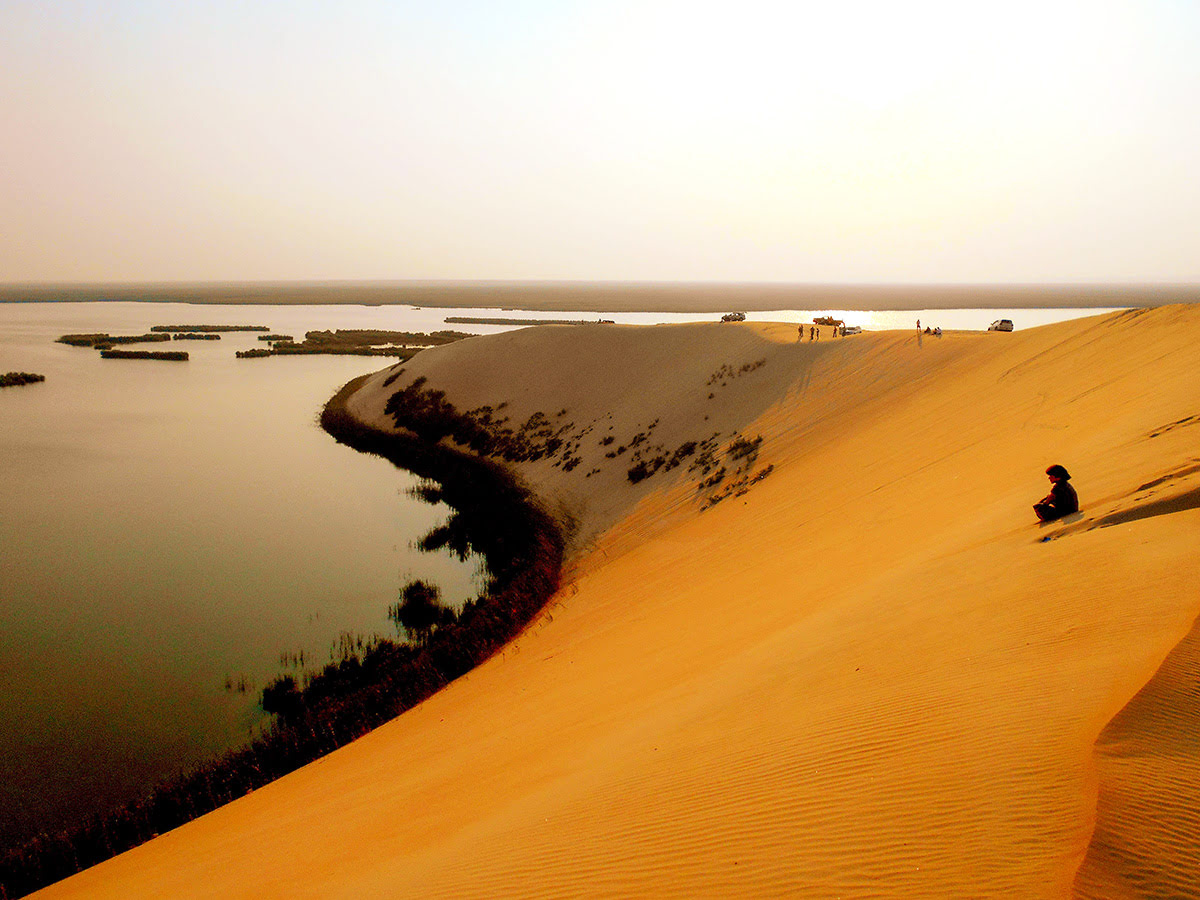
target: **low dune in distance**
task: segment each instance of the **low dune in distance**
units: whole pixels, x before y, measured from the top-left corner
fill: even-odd
[[[550,326],[460,341],[374,375],[349,401],[354,415],[387,431],[386,398],[422,376],[461,411],[486,408],[515,427],[533,420],[561,440],[554,454],[515,469],[568,527],[570,558],[564,586],[541,617],[501,654],[369,736],[245,798],[42,892],[47,897],[877,897],[1114,898],[1200,896],[1200,636],[1200,305],[1119,312],[1010,334],[883,332],[797,343],[794,325]],[[1042,471],[1053,462],[1071,470],[1083,511],[1065,521],[1039,526],[1029,507],[1049,489]]]
[[[1141,307],[1200,301],[1200,285],[1183,283],[917,284],[850,284],[729,282],[501,281],[388,281],[72,284],[0,284],[0,302],[121,300],[205,304],[274,305],[317,304],[408,305],[439,308],[483,308],[555,311],[724,313],[734,310],[883,310],[971,308],[988,309],[1119,307]]]

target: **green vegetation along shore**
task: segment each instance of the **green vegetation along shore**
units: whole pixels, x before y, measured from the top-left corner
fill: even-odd
[[[45,375],[22,372],[9,372],[4,374],[0,375],[0,387],[6,387],[17,386],[41,382],[45,381]]]
[[[454,547],[467,545],[485,557],[490,578],[485,589],[456,615],[436,608],[436,592],[429,585],[409,584],[389,615],[411,635],[407,641],[376,639],[343,642],[341,658],[299,682],[287,675],[264,689],[263,705],[276,713],[274,721],[249,745],[153,789],[144,798],[114,812],[95,815],[67,831],[41,836],[0,856],[0,896],[15,899],[118,854],[246,794],[342,746],[415,705],[496,653],[542,609],[559,586],[564,542],[560,527],[508,471],[490,460],[448,448],[423,434],[389,435],[364,425],[349,414],[345,403],[368,375],[348,383],[325,407],[320,423],[336,440],[362,452],[376,454],[439,485],[422,493],[446,501],[453,509]],[[394,412],[399,420],[407,415],[398,402]],[[444,545],[441,535],[430,544]]]

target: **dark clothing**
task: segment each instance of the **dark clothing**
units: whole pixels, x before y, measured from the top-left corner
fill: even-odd
[[[1075,490],[1066,480],[1059,480],[1052,485],[1050,493],[1033,507],[1041,521],[1050,521],[1060,518],[1078,511],[1078,498]]]

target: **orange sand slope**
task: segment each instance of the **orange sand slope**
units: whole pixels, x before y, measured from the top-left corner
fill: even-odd
[[[244,799],[45,891],[51,897],[1069,897],[1183,896],[1200,892],[1197,637],[1189,637],[1200,603],[1200,307],[1162,307],[1006,334],[950,333],[939,339],[894,331],[796,344],[794,326],[720,325],[533,329],[450,344],[376,376],[353,400],[357,415],[381,425],[384,398],[421,374],[461,410],[491,405],[515,427],[540,411],[566,442],[556,457],[518,467],[533,488],[573,523],[570,577],[547,613],[506,651],[409,713],[352,745]],[[1029,507],[1048,489],[1042,470],[1054,461],[1070,468],[1084,508],[1076,520],[1039,527]],[[634,486],[627,476],[639,453],[664,465]],[[698,447],[669,470],[666,465],[689,440]]]

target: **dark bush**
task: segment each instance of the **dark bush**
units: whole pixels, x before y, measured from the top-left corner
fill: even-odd
[[[9,372],[0,376],[0,387],[4,387],[17,386],[41,382],[45,381],[45,375],[22,372]]]
[[[389,618],[400,627],[419,644],[426,645],[434,630],[453,621],[454,617],[453,612],[441,604],[439,587],[423,581],[412,581],[401,590],[401,601],[389,608]]]
[[[263,689],[261,699],[261,705],[266,712],[286,717],[292,716],[300,709],[301,701],[298,684],[292,675],[282,675]]]
[[[171,361],[189,361],[189,354],[185,351],[147,351],[143,350],[133,351],[110,349],[101,350],[101,358],[112,359],[164,360]]]
[[[192,333],[203,332],[213,333],[218,332],[266,332],[270,330],[267,326],[225,325],[157,325],[150,328],[151,332],[188,332]]]

